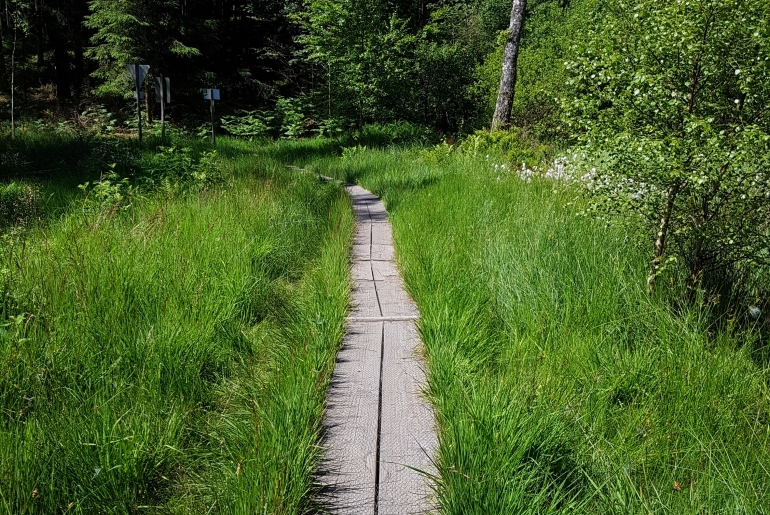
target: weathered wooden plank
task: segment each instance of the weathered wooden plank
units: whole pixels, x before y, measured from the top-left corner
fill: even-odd
[[[364,317],[381,316],[382,312],[380,311],[378,295],[375,285],[373,281],[356,281],[351,292],[351,300],[352,308],[351,315]]]
[[[364,323],[360,324],[349,324],[342,348],[338,354],[336,365],[327,394],[327,404],[324,417],[325,436],[323,444],[326,449],[325,458],[316,477],[322,486],[322,503],[327,505],[331,513],[342,515],[374,515],[375,479],[376,472],[379,388],[379,379],[381,364],[382,323]]]
[[[388,223],[372,223],[372,243],[382,245],[393,245],[393,235],[391,225]]]
[[[387,212],[382,202],[378,200],[378,201],[369,203],[369,211],[370,217],[372,221],[386,221],[388,218]]]
[[[395,255],[394,247],[391,245],[380,245],[373,242],[371,246],[371,260],[390,261],[394,259]]]
[[[351,277],[354,282],[359,281],[373,281],[374,279],[372,267],[372,262],[368,260],[354,260],[351,265]]]
[[[352,256],[354,260],[371,260],[371,253],[372,245],[366,245],[354,244],[352,247]]]
[[[393,279],[386,281],[375,281],[376,288],[380,311],[380,316],[418,316],[419,312],[415,303],[403,288],[400,283],[400,279]]]
[[[373,273],[373,280],[378,281],[394,281],[403,286],[398,269],[393,261],[371,261],[371,269]]]
[[[346,186],[352,198],[357,224],[352,251],[352,309],[348,317],[347,332],[327,396],[327,407],[324,418],[326,455],[319,477],[328,510],[333,514],[393,515],[430,513],[434,509],[428,477],[412,469],[418,469],[434,474],[430,461],[437,447],[432,408],[420,394],[425,378],[415,353],[420,344],[414,321],[419,315],[417,307],[407,293],[394,261],[393,235],[383,203],[376,196],[357,186]]]
[[[372,224],[367,222],[362,222],[357,224],[354,234],[354,245],[372,245]]]
[[[435,506],[429,480],[424,473],[435,475],[436,471],[430,462],[437,446],[433,411],[422,393],[425,383],[425,375],[417,358],[420,342],[414,322],[404,322],[386,322],[384,328],[384,349],[382,369],[382,392],[378,515],[392,515],[423,514],[431,511]]]

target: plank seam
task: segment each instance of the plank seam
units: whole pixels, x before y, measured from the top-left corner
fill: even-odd
[[[406,315],[402,316],[391,316],[369,317],[348,317],[348,322],[390,322],[413,321],[417,320],[421,317],[414,315]]]
[[[383,387],[384,346],[385,338],[385,324],[382,324],[381,335],[380,361],[379,380],[377,422],[376,445],[376,460],[375,471],[374,500],[373,515],[378,515],[379,507],[379,489],[380,479],[381,457],[381,439],[382,417]]]

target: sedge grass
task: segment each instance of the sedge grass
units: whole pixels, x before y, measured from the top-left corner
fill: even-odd
[[[0,339],[0,513],[305,513],[312,509],[312,472],[318,458],[317,442],[325,389],[341,337],[348,290],[347,252],[353,223],[348,200],[339,186],[319,182],[315,177],[290,172],[268,158],[256,157],[252,147],[222,138],[218,163],[226,182],[206,189],[169,189],[99,205],[74,194],[59,206],[60,212],[45,224],[30,225],[24,233],[7,232],[2,240],[0,272],[3,277],[2,327]]]
[[[770,370],[766,363],[752,358],[758,335],[727,324],[719,331],[701,308],[681,308],[675,313],[662,285],[659,297],[648,297],[645,287],[647,257],[630,235],[581,215],[584,209],[579,192],[545,180],[526,182],[475,156],[456,155],[451,149],[439,147],[427,150],[374,150],[304,157],[305,166],[318,172],[357,181],[383,197],[391,214],[399,262],[409,289],[421,309],[420,331],[426,347],[429,369],[428,393],[436,406],[440,441],[436,494],[443,514],[577,513],[596,514],[756,514],[770,511]]]

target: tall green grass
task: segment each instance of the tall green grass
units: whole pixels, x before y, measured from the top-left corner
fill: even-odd
[[[645,290],[646,255],[627,234],[580,215],[584,208],[578,191],[545,180],[526,183],[511,173],[492,168],[491,161],[439,147],[427,150],[348,151],[344,157],[322,156],[306,162],[309,168],[360,182],[385,198],[394,225],[397,255],[408,286],[421,311],[420,329],[430,366],[428,392],[437,409],[440,443],[436,492],[443,514],[582,513],[756,514],[770,512],[770,368],[752,352],[766,344],[755,333],[728,321],[716,326],[708,313],[697,308],[675,310],[664,294],[650,299]]]
[[[0,347],[0,513],[305,513],[312,509],[313,472],[318,456],[317,442],[325,390],[341,340],[348,288],[347,259],[352,223],[348,200],[341,188],[289,170],[266,156],[258,156],[254,145],[221,139],[216,167],[225,182],[200,188],[169,187],[122,196],[70,195],[55,218],[0,237],[0,273],[2,280]]]

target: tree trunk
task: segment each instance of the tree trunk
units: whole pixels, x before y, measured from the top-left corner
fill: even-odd
[[[69,100],[71,96],[70,69],[70,61],[66,46],[66,39],[57,34],[55,38],[54,59],[56,78],[56,91],[58,102]]]
[[[509,128],[517,74],[517,61],[526,7],[526,0],[513,0],[508,36],[504,50],[500,87],[492,123],[492,130]]]
[[[6,69],[5,53],[4,52],[3,37],[4,27],[2,22],[0,22],[0,75],[5,78],[7,70]],[[0,84],[0,88],[4,88],[6,86],[4,78]]]
[[[653,258],[651,264],[650,274],[648,278],[648,292],[650,295],[654,291],[655,281],[660,271],[662,258],[665,250],[665,243],[676,198],[681,186],[677,183],[669,188],[666,193],[665,205],[663,211],[659,232],[655,241]]]
[[[75,94],[78,99],[86,92],[84,84],[85,75],[84,56],[82,36],[82,32],[78,32],[75,42],[74,61],[74,78]]]

